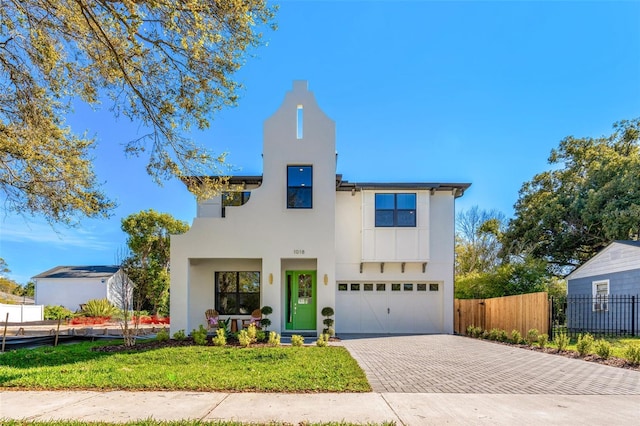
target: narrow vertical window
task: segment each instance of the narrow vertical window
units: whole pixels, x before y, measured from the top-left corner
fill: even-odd
[[[297,125],[296,129],[297,135],[297,139],[302,139],[303,137],[303,106],[298,104],[297,109]]]

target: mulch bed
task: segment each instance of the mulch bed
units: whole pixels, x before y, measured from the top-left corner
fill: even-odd
[[[592,362],[619,368],[623,368],[638,371],[640,371],[640,364],[633,364],[624,359],[612,357],[605,359],[595,354],[591,354],[581,357],[577,351],[559,351],[558,349],[549,347],[541,348],[537,346],[530,346],[522,344],[516,344],[505,342],[501,342],[484,339],[479,339],[484,341],[525,349],[533,351],[556,355],[574,359],[581,359],[585,361]]]
[[[187,337],[183,340],[175,340],[171,339],[166,341],[152,341],[138,340],[134,346],[128,347],[123,344],[116,345],[98,346],[92,348],[91,351],[102,352],[111,352],[109,353],[132,351],[143,351],[171,347],[177,347],[194,346],[195,343],[192,337]],[[233,347],[242,348],[237,340],[229,339],[226,346],[229,347]],[[265,342],[257,342],[250,345],[251,348],[260,347],[265,347],[270,346]],[[340,341],[340,338],[333,337],[328,340],[332,342]],[[214,346],[211,340],[209,338],[206,346]]]

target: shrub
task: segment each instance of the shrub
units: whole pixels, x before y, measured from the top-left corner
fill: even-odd
[[[203,346],[207,344],[207,331],[203,326],[201,323],[198,330],[193,329],[192,334],[191,332],[195,344]]]
[[[493,329],[489,330],[487,337],[488,339],[493,341],[498,340],[498,337],[500,330],[496,328],[491,328]]]
[[[291,340],[291,345],[295,347],[298,347],[303,346],[304,342],[304,337],[299,335],[292,335]]]
[[[473,336],[475,327],[474,325],[468,325],[466,329],[466,334],[469,336]]]
[[[522,336],[520,332],[518,330],[514,329],[511,333],[511,342],[518,344],[522,342]]]
[[[48,305],[44,307],[44,320],[52,320],[65,319],[73,317],[74,313],[68,309],[67,309],[62,306],[50,306]]]
[[[261,312],[263,316],[263,317],[260,322],[262,327],[266,330],[269,329],[267,328],[271,325],[271,321],[269,318],[265,318],[273,312],[273,309],[269,306],[264,306],[261,308]]]
[[[537,343],[540,348],[543,349],[545,348],[548,342],[548,334],[544,333],[537,336]]]
[[[323,335],[322,333],[318,339],[317,338],[316,345],[319,347],[326,347],[328,346],[329,338],[330,338],[329,334],[323,333]]]
[[[281,338],[279,334],[274,331],[271,331],[269,334],[268,344],[271,346],[280,346],[280,342]]]
[[[531,329],[527,331],[526,341],[529,346],[533,346],[534,343],[537,342],[539,335],[539,331],[536,329]]]
[[[607,341],[603,339],[599,339],[594,343],[595,352],[597,355],[604,359],[608,359],[611,355],[612,349],[611,344]]]
[[[105,298],[103,299],[92,299],[88,301],[83,307],[82,312],[85,316],[92,317],[110,317],[118,313],[118,309],[114,306]]]
[[[169,332],[165,329],[167,328],[161,328],[156,334],[156,341],[160,342],[164,342],[169,340],[170,338]]]
[[[261,330],[257,330],[256,333],[256,341],[261,342],[263,342],[267,340],[267,335],[266,331]]]
[[[558,333],[557,334],[554,339],[559,351],[565,351],[567,348],[569,344],[569,340],[570,340],[566,332],[563,331]]]
[[[173,334],[173,339],[178,341],[182,341],[186,338],[185,331],[182,329]]]
[[[226,337],[226,333],[224,329],[220,328],[219,327],[216,331],[216,335],[212,340],[214,345],[217,346],[225,346],[227,342]]]
[[[245,347],[247,347],[251,345],[252,339],[249,334],[248,329],[242,329],[238,334],[238,339],[240,346]]]
[[[629,345],[625,350],[624,355],[625,357],[631,364],[636,365],[640,364],[640,344],[636,343],[632,343],[634,344],[629,344]]]
[[[334,321],[331,317],[335,313],[333,308],[329,307],[325,307],[321,310],[321,314],[326,317],[323,321],[323,325],[324,323],[325,327],[323,330],[323,334],[327,334],[331,335],[331,331],[333,330]],[[333,334],[335,334],[335,331],[333,331]]]
[[[481,338],[483,335],[483,331],[481,327],[474,327],[473,330],[473,334],[472,332],[473,337],[477,338]]]
[[[591,352],[594,343],[594,339],[592,335],[588,333],[584,334],[579,334],[576,345],[576,348],[580,356],[584,356]]]
[[[253,324],[251,324],[247,327],[246,332],[247,330],[247,336],[249,337],[250,341],[250,343],[255,343],[257,339],[257,329],[255,325]]]

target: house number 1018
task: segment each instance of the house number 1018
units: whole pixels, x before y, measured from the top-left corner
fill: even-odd
[[[294,248],[293,253],[297,255],[305,254],[305,250],[303,249],[295,249]]]

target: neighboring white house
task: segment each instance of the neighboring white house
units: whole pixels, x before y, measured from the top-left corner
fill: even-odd
[[[80,310],[80,305],[92,299],[107,299],[116,306],[122,306],[122,281],[123,273],[118,266],[59,266],[33,277],[35,284],[35,305],[60,305],[72,311]]]
[[[453,333],[454,201],[471,185],[466,183],[351,183],[336,174],[335,124],[318,106],[305,81],[295,81],[279,109],[264,122],[263,176],[235,176],[231,182],[244,187],[242,192],[226,194],[198,203],[197,215],[189,232],[171,237],[171,331],[192,330],[205,322],[204,310],[215,307],[223,318],[248,318],[252,310],[267,305],[273,308],[270,330],[320,333],[323,328],[321,309],[328,306],[335,309],[335,328],[338,333]],[[389,165],[370,165],[382,169]]]

